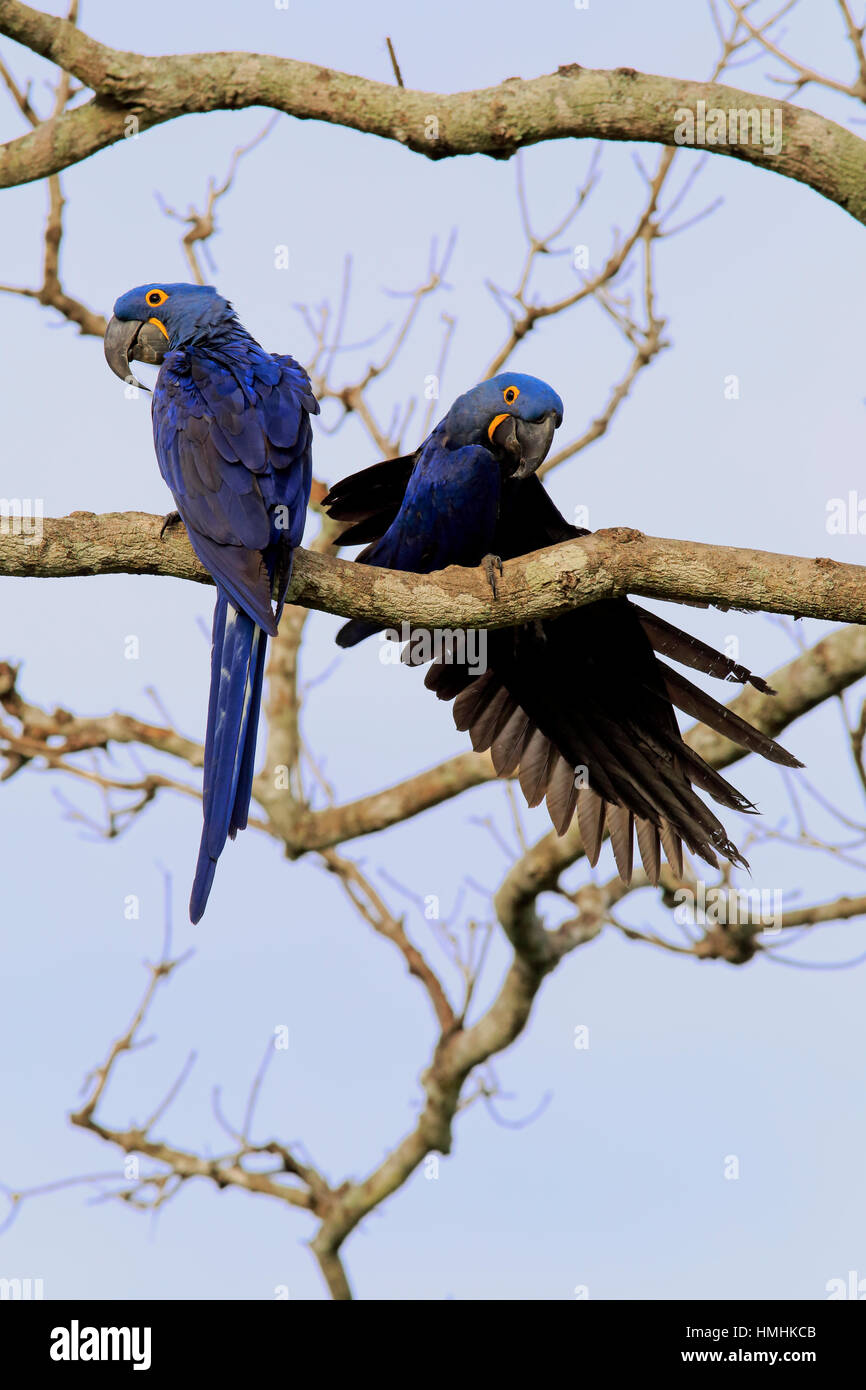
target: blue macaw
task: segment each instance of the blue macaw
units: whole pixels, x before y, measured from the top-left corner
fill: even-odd
[[[691,668],[773,693],[762,678],[625,598],[589,604],[554,618],[487,632],[486,670],[480,671],[454,643],[431,664],[424,683],[442,699],[452,701],[456,728],[469,731],[475,750],[489,750],[498,776],[517,774],[529,806],[545,799],[556,831],[563,835],[576,811],[587,858],[595,865],[607,824],[619,874],[628,883],[633,866],[633,829],[649,881],[658,883],[662,846],[676,873],[682,875],[682,843],[716,867],[718,854],[733,863],[746,864],[718,819],[695,792],[695,786],[726,807],[752,812],[752,804],[682,740],[674,706],[742,746],[784,766],[801,767],[797,759],[656,657],[657,652]],[[357,561],[423,574],[451,565],[485,565],[494,593],[498,563],[589,532],[571,526],[558,511],[536,474],[564,414],[561,399],[548,384],[525,374],[503,373],[462,394],[413,455],[378,463],[339,482],[323,501],[332,518],[350,523],[339,543],[370,542]],[[338,645],[351,647],[384,625],[354,619],[339,629]]]
[[[319,410],[306,373],[292,357],[267,353],[241,325],[231,305],[213,287],[179,283],[141,285],[118,298],[105,337],[105,358],[119,377],[131,382],[130,359],[160,364],[152,402],[153,434],[159,469],[172,494],[196,555],[215,580],[217,595],[214,617],[203,783],[203,831],[189,909],[193,924],[202,917],[225,840],[247,826],[268,635],[275,635],[291,574],[293,553],[301,541],[312,478],[310,416]]]

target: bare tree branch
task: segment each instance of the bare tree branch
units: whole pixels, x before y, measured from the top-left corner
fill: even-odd
[[[106,319],[64,291],[60,275],[60,251],[63,234],[63,213],[65,201],[59,176],[53,173],[47,180],[48,200],[49,204],[43,237],[44,241],[42,284],[37,288],[0,284],[0,292],[37,300],[43,306],[56,309],[67,320],[78,325],[81,334],[85,336],[103,336],[106,328]],[[0,62],[0,77],[24,117],[35,131],[57,120],[65,110],[74,92],[68,74],[61,69],[54,90],[54,103],[51,117],[45,123],[33,106],[28,89],[22,90],[4,63]],[[78,0],[72,0],[68,13],[68,23],[76,25],[78,12]]]
[[[772,79],[793,87],[795,93],[811,83],[851,97],[866,103],[866,56],[863,49],[863,30],[856,27],[846,0],[837,0],[843,16],[849,40],[853,47],[858,67],[858,77],[852,82],[846,83],[821,73],[785,53],[769,33],[782,15],[794,7],[789,3],[761,24],[754,24],[746,12],[754,1],[739,3],[735,0],[724,0],[736,21],[762,49],[791,68],[794,76]]]
[[[328,870],[341,880],[348,896],[360,914],[378,934],[391,941],[403,955],[409,972],[420,981],[426,991],[443,1035],[457,1026],[457,1018],[441,982],[419,949],[410,941],[402,918],[396,917],[387,906],[382,897],[357,863],[337,854],[332,850],[327,850],[320,855]]]
[[[185,957],[172,958],[168,912],[165,945],[132,1018],[91,1071],[71,1122],[136,1160],[133,1177],[96,1173],[6,1192],[12,1220],[24,1200],[80,1183],[140,1211],[155,1212],[194,1178],[270,1197],[307,1213],[317,1224],[311,1246],[332,1298],[352,1298],[341,1250],[349,1234],[434,1154],[450,1152],[454,1120],[472,1101],[497,1094],[491,1061],[524,1031],[544,981],[572,951],[608,930],[668,952],[743,966],[758,954],[790,964],[762,934],[765,922],[724,868],[718,889],[736,913],[720,922],[680,922],[682,942],[620,918],[619,905],[648,884],[645,875],[566,888],[563,872],[584,854],[577,825],[530,845],[515,813],[515,849],[498,837],[512,865],[492,900],[512,953],[502,985],[480,1017],[467,1022],[495,920],[431,924],[431,935],[462,974],[464,1000],[452,1005],[424,933],[393,911],[363,866],[335,852],[334,845],[396,824],[495,776],[489,754],[467,753],[342,806],[302,734],[298,659],[309,609],[428,627],[499,627],[561,614],[587,603],[632,593],[708,606],[806,615],[859,624],[833,633],[774,674],[775,700],[747,688],[730,708],[772,736],[866,673],[866,568],[646,536],[619,528],[507,562],[493,599],[485,571],[454,568],[422,577],[346,564],[335,557],[337,526],[327,518],[311,549],[298,551],[292,588],[268,667],[268,748],[253,790],[267,817],[249,822],[281,841],[290,859],[316,850],[363,920],[395,949],[429,1001],[434,1042],[417,1120],[364,1178],[334,1185],[288,1141],[253,1139],[258,1101],[268,1080],[272,1043],[255,1073],[239,1126],[226,1121],[217,1090],[213,1110],[231,1145],[213,1157],[155,1134],[191,1075],[192,1053],[142,1123],[111,1124],[100,1113],[125,1057],[152,1041],[142,1035],[154,997]],[[78,30],[75,0],[65,22],[13,0],[0,0],[0,31],[60,66],[48,120],[2,61],[0,77],[31,133],[0,148],[0,187],[47,176],[49,197],[41,288],[0,287],[56,308],[88,334],[102,334],[106,321],[66,294],[59,275],[64,206],[58,171],[117,141],[187,113],[259,105],[382,135],[432,159],[477,152],[504,159],[526,144],[563,137],[653,141],[666,145],[650,175],[638,214],[601,266],[543,303],[529,286],[534,268],[579,214],[597,181],[594,160],[570,210],[548,235],[536,234],[520,168],[517,189],[528,250],[511,292],[491,286],[509,321],[487,370],[497,372],[536,325],[592,298],[623,336],[632,355],[595,419],[547,462],[547,469],[569,458],[604,434],[641,370],[667,345],[655,303],[652,260],[655,242],[706,215],[715,205],[670,226],[701,164],[673,195],[661,200],[676,151],[678,118],[701,100],[725,113],[767,109],[768,99],[720,85],[716,80],[735,54],[769,51],[792,68],[795,91],[812,81],[866,100],[866,54],[848,0],[836,0],[858,67],[858,81],[845,86],[787,58],[772,34],[791,0],[761,24],[752,21],[753,3],[728,2],[733,24],[725,31],[710,0],[722,51],[709,83],[566,66],[550,76],[451,95],[407,91],[389,38],[395,87],[280,58],[241,54],[203,54],[150,58],[106,48]],[[16,668],[0,662],[0,781],[32,765],[74,776],[101,795],[107,828],[70,805],[69,818],[105,834],[117,835],[166,788],[197,797],[199,789],[154,772],[123,779],[108,765],[113,744],[147,747],[198,768],[202,746],[175,731],[116,712],[90,718],[31,704],[18,692]],[[41,577],[127,573],[161,574],[208,583],[181,530],[160,539],[161,519],[134,513],[32,520],[10,516],[0,513],[0,573]],[[359,346],[385,345],[348,384],[332,380],[350,309],[351,262],[347,260],[338,308],[300,309],[314,341],[310,372],[318,395],[335,406],[337,427],[352,414],[383,456],[398,455],[418,404],[412,399],[383,423],[367,392],[397,361],[426,298],[443,287],[454,235],[441,255],[433,244],[426,278],[407,294],[397,322]],[[776,101],[783,119],[779,153],[744,140],[709,148],[806,183],[866,223],[865,142],[809,111]],[[208,248],[219,200],[231,187],[238,162],[271,128],[276,116],[254,141],[235,150],[223,183],[210,178],[203,207],[166,214],[188,225],[182,244],[193,280],[204,281],[196,247]],[[866,839],[866,827],[844,818],[846,845],[830,844],[809,832],[799,794],[791,790],[795,832],[783,820],[762,835],[837,855],[836,864]],[[788,935],[866,914],[866,897],[838,897],[781,913],[775,925]],[[716,768],[745,756],[744,751],[701,725],[685,737]],[[659,889],[663,908],[700,886],[688,865],[681,881],[665,866]],[[540,893],[550,891],[568,905],[568,919],[549,930],[537,906]],[[639,254],[643,265],[637,305],[618,287]],[[866,711],[847,734],[861,781]],[[441,376],[455,321],[443,315],[445,330],[436,376]],[[76,80],[95,93],[88,103],[70,111]],[[312,505],[319,510],[325,487],[315,482]],[[436,404],[430,398],[422,426],[426,434]]]
[[[252,140],[234,149],[230,158],[228,171],[223,181],[218,185],[213,177],[209,177],[203,209],[200,211],[191,203],[186,214],[182,214],[166,204],[159,194],[157,199],[162,210],[167,217],[188,225],[188,229],[182,238],[181,242],[193,282],[202,285],[206,283],[196,251],[197,243],[206,243],[218,230],[215,218],[216,205],[232,188],[239,163],[269,135],[278,118],[275,114]]]
[[[189,1059],[146,1124],[119,1126],[103,1121],[97,1112],[120,1058],[144,1044],[141,1031],[156,991],[181,962],[170,955],[170,919],[160,962],[150,966],[147,988],[129,1023],[88,1077],[85,1098],[69,1119],[127,1155],[140,1155],[156,1166],[119,1186],[114,1174],[94,1174],[20,1190],[6,1189],[12,1220],[24,1199],[80,1182],[97,1186],[107,1199],[121,1200],[136,1209],[152,1211],[172,1198],[193,1177],[263,1195],[311,1213],[320,1223],[310,1245],[333,1299],[345,1300],[353,1296],[341,1257],[343,1243],[367,1215],[394,1193],[431,1154],[451,1152],[453,1119],[464,1104],[463,1089],[471,1072],[511,1045],[526,1027],[543,981],[573,949],[594,939],[609,921],[631,938],[669,950],[678,948],[658,936],[615,922],[610,909],[631,890],[619,883],[586,885],[569,895],[578,912],[554,931],[547,931],[533,906],[540,891],[557,888],[560,872],[580,854],[579,837],[549,835],[520,857],[496,897],[497,910],[515,951],[502,985],[488,1009],[470,1026],[456,1017],[434,972],[356,864],[329,854],[325,861],[343,880],[367,921],[382,935],[393,941],[426,989],[441,1030],[422,1082],[424,1101],[416,1124],[361,1181],[347,1180],[334,1188],[310,1163],[300,1161],[287,1143],[274,1139],[256,1145],[250,1135],[264,1064],[253,1082],[242,1130],[231,1130],[234,1148],[211,1158],[153,1136],[152,1127],[165,1113],[189,1074]],[[773,676],[786,723],[866,670],[866,630],[852,627],[835,634]],[[748,919],[734,930],[714,927],[686,953],[742,965],[763,947],[754,940],[763,924]],[[865,899],[844,898],[785,913],[781,926],[787,929],[863,915]],[[279,1160],[271,1169],[250,1168],[246,1160],[269,1155]],[[667,870],[661,884],[663,896],[674,888]],[[715,765],[732,760],[721,748]]]
[[[753,550],[650,537],[629,528],[611,528],[506,562],[493,599],[484,566],[473,569],[454,566],[425,576],[357,564],[298,548],[288,601],[343,616],[375,619],[390,627],[406,621],[422,627],[502,628],[553,616],[593,602],[630,593],[667,600],[852,623],[866,623],[866,569],[827,558],[809,559]],[[25,534],[20,518],[0,517],[0,574],[48,578],[120,573],[162,575],[212,583],[179,527],[161,538],[162,518],[142,513],[75,513],[63,518],[38,520],[41,534]]]
[[[0,0],[0,32],[62,67],[95,93],[94,99],[0,148],[0,188],[54,174],[125,137],[189,113],[265,105],[303,119],[324,120],[391,139],[432,159],[477,152],[508,159],[520,146],[569,137],[676,144],[677,110],[695,110],[698,100],[725,112],[767,106],[767,98],[725,86],[637,73],[634,69],[590,70],[571,63],[552,75],[526,80],[510,79],[493,88],[450,95],[419,92],[292,60],[257,54],[223,53],[147,57],[113,50],[57,18],[14,0]],[[818,114],[781,101],[784,138],[778,155],[758,143],[726,143],[710,146],[711,153],[746,161],[809,185],[860,221],[866,221],[866,188],[861,177],[864,141]]]
[[[730,702],[728,708],[773,738],[793,721],[866,675],[866,627],[849,627],[833,633],[772,674],[771,683],[777,694],[770,699],[750,687]],[[535,907],[540,893],[557,890],[561,874],[585,853],[576,820],[562,838],[550,831],[527,850],[506,874],[493,900],[499,920],[512,940],[516,934],[537,933],[542,926]],[[685,739],[712,767],[723,768],[747,756],[745,751],[700,723],[686,732]],[[617,881],[616,898],[610,885],[597,907],[602,915],[625,894],[624,886]],[[637,887],[642,880],[635,874],[632,882]]]

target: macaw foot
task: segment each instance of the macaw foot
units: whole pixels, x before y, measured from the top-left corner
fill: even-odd
[[[160,532],[160,539],[163,539],[166,530],[173,527],[181,522],[181,517],[179,511],[172,511],[166,515],[162,524]]]
[[[492,554],[488,554],[484,557],[482,562],[486,576],[492,592],[494,600],[498,598],[497,577],[497,573],[501,576],[503,568],[502,560],[499,556]]]

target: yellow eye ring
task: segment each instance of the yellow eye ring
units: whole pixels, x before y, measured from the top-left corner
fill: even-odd
[[[507,404],[511,404],[516,400],[520,393],[519,388],[513,385],[510,385],[503,390],[503,399]]]
[[[154,289],[147,293],[145,297],[148,305],[152,307],[159,307],[166,301],[169,296],[162,289]]]

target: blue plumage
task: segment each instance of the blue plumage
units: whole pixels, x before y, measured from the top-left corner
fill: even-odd
[[[473,566],[493,550],[499,515],[503,473],[500,461],[500,445],[507,460],[507,434],[511,425],[531,431],[528,441],[531,452],[533,424],[544,441],[544,452],[562,416],[562,400],[545,382],[528,375],[509,373],[490,379],[458,398],[417,451],[400,506],[387,530],[357,558],[363,563],[424,574],[452,565]],[[351,646],[381,628],[381,623],[353,619],[342,627],[337,640],[341,646]]]
[[[467,658],[467,642],[449,641],[431,663],[424,683],[442,700],[452,701],[456,727],[469,733],[475,751],[489,750],[496,774],[517,777],[530,807],[546,801],[556,832],[564,834],[576,813],[587,858],[595,865],[607,826],[621,877],[631,879],[634,832],[649,881],[659,882],[662,846],[677,876],[683,873],[682,843],[717,868],[719,854],[734,864],[745,863],[718,818],[697,793],[703,790],[724,806],[750,812],[752,804],[684,742],[675,717],[674,705],[746,749],[787,767],[799,766],[797,759],[654,656],[657,651],[687,666],[768,689],[759,677],[623,597],[594,603],[553,617],[487,631],[480,661]],[[561,515],[536,475],[562,419],[562,403],[551,387],[532,377],[504,373],[462,395],[413,456],[380,462],[336,484],[322,503],[333,519],[349,523],[340,543],[370,541],[359,562],[424,573],[452,564],[475,565],[492,556],[504,561],[584,534]],[[353,619],[339,630],[338,644],[351,647],[382,625]],[[494,568],[487,565],[495,595]]]
[[[422,445],[400,512],[382,538],[363,552],[363,563],[424,574],[453,564],[472,565],[491,550],[499,503],[499,467],[492,455],[478,444],[452,450],[446,447],[434,432]],[[341,628],[338,639],[341,646],[350,646],[382,628],[379,622],[354,618]]]
[[[205,748],[203,798],[204,828],[190,904],[190,919],[197,923],[204,911],[218,859],[226,840],[247,824],[268,635],[275,635],[291,572],[293,550],[301,541],[312,478],[310,415],[319,412],[306,372],[291,357],[269,354],[243,329],[230,304],[212,288],[181,284],[153,284],[139,287],[118,298],[114,313],[120,325],[150,325],[148,344],[164,342],[152,410],[154,441],[160,472],[170,489],[197,556],[216,581],[218,596],[214,614],[211,681]]]

